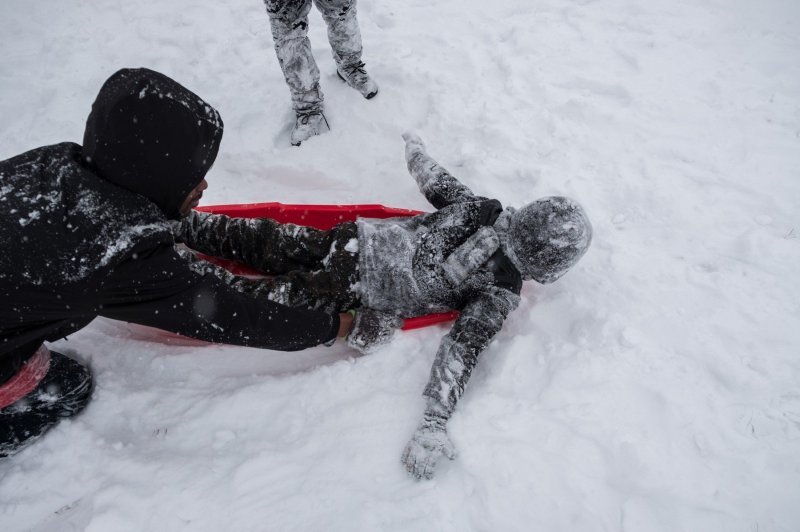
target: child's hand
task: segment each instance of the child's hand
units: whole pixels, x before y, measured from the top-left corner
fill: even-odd
[[[402,136],[406,143],[405,146],[405,154],[406,162],[410,165],[414,159],[424,156],[426,149],[424,144],[420,137],[415,132],[407,131],[402,134]]]
[[[425,147],[421,139],[417,134],[410,131],[405,131],[402,136],[406,143],[405,148],[405,154],[406,162],[410,165],[415,158],[423,155],[426,151]],[[412,168],[409,165],[409,170]]]
[[[420,137],[415,133],[411,131],[407,131],[402,134],[403,139],[406,142],[407,148],[411,145],[417,145],[424,150],[424,144]]]
[[[393,314],[362,307],[356,311],[352,327],[346,338],[347,344],[364,354],[369,354],[381,346],[390,342],[396,330],[402,326],[403,320]]]
[[[442,454],[452,461],[456,456],[456,451],[446,432],[446,419],[440,415],[428,411],[404,450],[401,460],[407,472],[417,480],[433,478],[436,466]]]

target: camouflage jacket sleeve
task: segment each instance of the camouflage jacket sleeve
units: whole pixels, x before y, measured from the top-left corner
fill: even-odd
[[[448,418],[452,413],[465,388],[467,383],[481,353],[501,328],[509,313],[518,306],[520,299],[519,295],[509,290],[495,286],[490,286],[464,308],[448,334],[442,339],[431,370],[429,381],[423,394],[442,406]]]
[[[487,198],[475,195],[467,186],[463,184],[427,154],[425,147],[417,138],[410,138],[406,144],[405,156],[409,173],[414,178],[425,197],[435,208],[440,209],[448,205],[455,203],[487,200]]]
[[[236,261],[266,273],[280,274],[294,270],[308,270],[308,264],[320,260],[330,252],[332,240],[329,232],[292,224],[282,224],[267,218],[238,218],[222,215],[191,211],[189,215],[174,224],[173,231],[177,242],[184,243],[187,247],[205,254]]]

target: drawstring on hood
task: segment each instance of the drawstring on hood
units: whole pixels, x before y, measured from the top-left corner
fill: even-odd
[[[179,209],[186,196],[202,181],[216,158],[223,131],[223,124],[218,112],[195,94],[167,76],[145,68],[121,70],[112,75],[101,88],[87,121],[83,144],[83,160],[102,178],[116,185],[150,199],[170,219],[179,219]]]

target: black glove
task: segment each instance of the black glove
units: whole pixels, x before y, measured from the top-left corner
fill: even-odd
[[[347,344],[363,354],[369,354],[381,346],[390,342],[396,329],[400,328],[403,324],[403,320],[393,314],[362,307],[356,311],[351,329],[346,338]]]

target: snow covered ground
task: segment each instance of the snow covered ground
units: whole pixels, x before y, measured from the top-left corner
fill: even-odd
[[[88,109],[104,78],[122,66],[146,66],[168,73],[219,108],[227,128],[205,203],[258,201],[341,203],[375,202],[414,208],[428,208],[405,171],[401,131],[414,128],[426,141],[431,154],[476,191],[515,206],[552,192],[573,196],[585,205],[596,227],[593,248],[574,270],[554,285],[524,287],[522,305],[483,356],[449,429],[461,456],[443,465],[433,482],[413,482],[398,461],[421,413],[423,387],[443,327],[405,333],[378,355],[357,359],[342,345],[291,354],[186,342],[167,346],[143,329],[102,319],[55,347],[93,365],[97,390],[87,411],[0,467],[0,530],[11,531],[221,531],[610,531],[793,532],[800,529],[800,3],[795,0],[440,0],[362,0],[359,8],[367,65],[382,90],[369,102],[337,80],[320,15],[312,9],[310,29],[333,131],[295,148],[289,147],[290,101],[271,46],[266,14],[259,0],[204,2],[184,0],[4,0],[0,5],[0,160],[50,142],[80,141]]]

